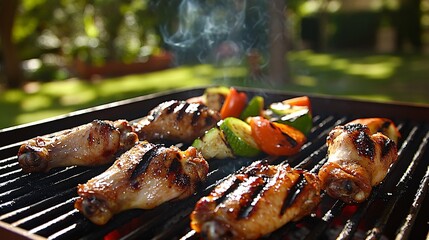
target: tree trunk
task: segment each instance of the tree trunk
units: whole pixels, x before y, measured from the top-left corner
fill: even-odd
[[[285,34],[285,0],[274,0],[272,1],[268,1],[269,7],[269,14],[270,18],[269,23],[269,47],[270,51],[269,72],[269,79],[270,83],[274,86],[282,86],[289,81],[288,66],[286,61],[287,45]]]
[[[320,38],[319,48],[321,52],[326,52],[328,48],[328,37],[329,39],[328,32],[328,22],[329,22],[327,9],[329,1],[325,0],[322,0],[321,5],[318,16],[319,18],[320,25],[319,32],[319,40]]]
[[[3,56],[4,64],[4,70],[6,77],[6,81],[7,87],[20,87],[23,82],[23,77],[20,65],[20,61],[16,47],[13,41],[13,37],[12,35],[15,16],[19,5],[19,1],[15,0],[2,0],[0,3],[0,37]]]

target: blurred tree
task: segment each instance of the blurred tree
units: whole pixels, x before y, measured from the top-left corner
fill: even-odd
[[[270,29],[269,33],[270,55],[270,60],[269,79],[274,86],[281,86],[290,81],[289,71],[288,66],[286,59],[287,49],[286,35],[285,21],[287,21],[285,14],[286,6],[284,0],[275,0],[268,2],[269,6],[268,6],[270,18],[269,25]]]
[[[20,66],[20,62],[16,46],[14,42],[13,35],[13,28],[17,11],[19,5],[19,1],[11,0],[2,0],[0,3],[0,30],[1,52],[3,56],[4,71],[6,76],[6,87],[18,87],[22,85],[23,77]]]
[[[421,19],[422,15],[421,10],[421,0],[399,0],[399,9],[395,10],[392,16],[392,21],[394,25],[396,32],[396,51],[404,51],[404,46],[407,41],[412,45],[414,52],[421,52],[422,48],[422,41],[421,37],[422,33]]]
[[[107,61],[121,61],[130,62],[135,61],[140,58],[146,57],[157,51],[159,46],[158,32],[156,31],[157,25],[157,17],[150,8],[148,0],[128,0],[124,1],[110,0],[105,1],[101,0],[87,0],[81,15],[84,32],[74,37],[75,41],[70,44],[74,56],[81,60],[90,64],[101,64]]]
[[[19,87],[24,82],[21,61],[29,59],[38,58],[43,66],[47,64],[56,64],[58,68],[77,59],[90,64],[97,65],[107,61],[130,62],[145,58],[155,52],[159,51],[159,38],[156,34],[158,16],[151,11],[148,0],[127,0],[123,1],[113,0],[23,0],[19,1],[7,0],[0,0],[0,48],[2,71],[6,77],[8,87]]]

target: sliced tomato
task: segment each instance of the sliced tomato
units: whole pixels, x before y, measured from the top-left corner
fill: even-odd
[[[311,105],[310,98],[307,96],[299,96],[301,97],[297,97],[289,99],[282,101],[283,104],[288,104],[292,106],[303,106],[308,107],[311,113]]]
[[[247,95],[243,92],[238,92],[235,88],[231,87],[230,90],[220,111],[220,116],[221,114],[222,119],[224,119],[228,117],[234,117],[238,118],[245,107],[247,102]]]
[[[306,141],[306,136],[300,131],[290,126],[284,124],[272,122],[262,117],[252,117],[249,122],[251,129],[252,136],[262,151],[270,155],[281,156],[288,156],[293,155],[299,152],[301,148]]]

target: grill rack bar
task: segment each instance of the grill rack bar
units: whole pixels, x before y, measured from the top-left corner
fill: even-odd
[[[43,227],[38,226],[28,229],[19,222],[31,222],[32,216],[25,220],[20,220],[20,216],[24,216],[28,213],[42,215],[36,210],[46,202],[61,202],[61,193],[68,199],[75,197],[76,186],[63,186],[58,183],[55,190],[51,188],[50,182],[60,176],[69,176],[83,171],[83,174],[71,178],[76,180],[81,178],[83,182],[90,177],[87,172],[87,168],[76,167],[54,170],[45,177],[35,174],[23,174],[16,163],[16,153],[21,143],[21,139],[17,142],[9,142],[0,149],[0,209],[0,221],[17,228],[25,230],[53,239],[69,239],[73,238],[92,239],[100,238],[136,219],[145,222],[142,228],[134,227],[134,231],[130,231],[122,237],[126,239],[135,239],[140,235],[151,236],[155,239],[168,239],[179,236],[199,237],[189,229],[189,213],[192,209],[192,205],[201,195],[205,193],[226,176],[240,167],[232,165],[225,167],[231,171],[212,170],[209,177],[212,184],[207,186],[206,190],[183,202],[175,204],[167,204],[156,209],[147,211],[133,210],[117,216],[108,224],[102,227],[95,226],[75,211],[71,204],[63,210],[61,203],[57,203],[61,213],[67,215],[66,220],[52,225],[47,224]],[[385,108],[380,108],[383,104],[372,104],[370,109],[364,108],[365,115],[357,115],[351,112],[347,112],[345,108],[350,108],[349,101],[338,101],[334,99],[327,99],[315,97],[319,101],[312,101],[314,110],[319,109],[314,115],[314,126],[310,135],[310,143],[304,146],[302,154],[286,159],[269,159],[274,164],[287,163],[316,172],[325,160],[324,155],[327,151],[323,141],[329,129],[338,124],[343,123],[355,118],[363,117],[382,116],[389,117],[396,123],[400,123],[401,130],[407,138],[413,138],[413,141],[404,141],[401,146],[404,150],[400,154],[404,158],[418,150],[414,143],[421,141],[421,134],[417,134],[429,128],[427,116],[421,112],[419,107],[407,108],[406,114],[396,115],[399,112],[384,114],[383,110],[396,108],[390,105]],[[335,224],[336,218],[342,217],[343,211],[348,207],[338,201],[334,201],[327,196],[323,196],[323,203],[329,206],[327,210],[305,219],[300,223],[317,226],[312,228],[309,236],[314,233],[318,225],[322,226],[320,233],[313,236],[321,236],[331,227]],[[358,220],[350,220],[353,224],[348,236],[353,237],[361,221],[365,220],[366,212],[371,211],[371,205],[380,201],[389,201],[383,192],[389,192],[392,184],[388,180],[384,187],[379,186],[371,196],[377,195]],[[416,177],[412,174],[412,180],[421,182],[415,193],[422,193],[412,202],[424,202],[427,198],[427,172]],[[286,225],[271,235],[270,239],[280,239],[290,233],[302,230],[294,223]],[[194,90],[183,95],[175,93],[165,95],[165,97],[154,96],[147,108],[151,108],[163,99],[178,99],[196,95]],[[396,230],[413,237],[415,225],[401,222],[396,225],[404,227]],[[144,219],[165,213],[170,213],[173,208],[178,210],[173,213],[164,215],[172,218],[167,221],[166,226],[155,227],[166,222],[164,217],[150,222]],[[420,207],[411,205],[408,212],[419,226]],[[284,93],[272,93],[269,101],[281,100],[287,97]],[[423,160],[419,162],[417,169],[422,165],[427,166],[427,149],[422,150]],[[333,111],[321,112],[319,105],[325,105],[325,110],[328,103],[334,103]],[[24,189],[33,189],[37,195],[29,194],[25,196]],[[395,164],[392,173],[400,170],[405,166]],[[91,174],[95,171],[104,171],[105,167],[90,169]],[[95,112],[90,111],[91,119],[95,119],[94,113],[99,112],[101,108],[97,108]],[[125,104],[135,107],[140,104],[132,101]],[[351,217],[355,217],[364,206],[360,205],[358,210]],[[238,166],[246,166],[248,162],[244,159]],[[29,206],[22,206],[16,207],[15,204],[29,204]],[[1,195],[4,191],[11,191],[10,194]],[[0,139],[4,140],[3,136],[0,130]],[[147,98],[139,99],[146,103]],[[65,118],[67,122],[72,120],[72,118]],[[49,191],[57,193],[50,196]],[[12,211],[5,210],[12,206]],[[366,106],[364,102],[357,105]],[[152,226],[156,229],[148,231]],[[392,179],[398,178],[393,174]],[[410,190],[406,187],[407,195]],[[47,193],[40,193],[42,189]],[[172,231],[165,231],[167,227]],[[429,226],[422,226],[427,230]],[[42,221],[46,223],[50,219]],[[2,181],[7,178],[7,182]]]
[[[418,214],[422,206],[424,199],[424,198],[427,194],[429,186],[429,165],[425,174],[420,184],[413,202],[408,212],[409,212],[407,216],[396,233],[396,240],[404,239],[408,239],[412,228],[416,220]]]
[[[394,194],[391,199],[387,202],[387,206],[384,210],[382,215],[377,221],[374,227],[370,231],[366,239],[379,239],[385,227],[390,216],[398,201],[403,195],[406,191],[406,189],[411,178],[419,163],[422,158],[424,152],[428,146],[429,132],[427,132],[420,145],[405,173],[397,184],[396,187],[397,194]]]

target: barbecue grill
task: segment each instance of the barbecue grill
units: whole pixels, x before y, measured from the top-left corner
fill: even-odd
[[[163,101],[174,99],[181,100],[200,95],[204,92],[204,88],[190,88],[171,91],[139,97],[71,113],[67,115],[5,129],[0,131],[0,237],[8,239],[186,239],[200,239],[198,235],[189,228],[189,215],[198,199],[208,194],[215,185],[236,171],[258,159],[242,158],[211,161],[208,179],[198,192],[189,198],[178,202],[169,202],[151,210],[130,210],[117,215],[104,226],[96,226],[74,209],[73,204],[77,197],[76,186],[105,171],[109,166],[94,167],[70,167],[54,169],[47,173],[23,173],[18,165],[16,154],[20,145],[28,139],[84,124],[96,119],[114,120],[119,119],[135,120],[146,115],[148,111]],[[429,106],[394,103],[379,103],[321,96],[310,95],[313,111],[313,126],[307,142],[300,153],[291,157],[265,157],[272,164],[288,163],[292,166],[306,169],[316,173],[326,160],[326,149],[325,142],[327,134],[335,125],[342,124],[357,118],[368,117],[384,117],[392,119],[398,127],[402,135],[398,148],[399,157],[397,162],[393,165],[384,181],[374,189],[368,200],[360,204],[348,205],[324,195],[320,204],[313,214],[297,222],[288,223],[265,238],[270,239],[424,239],[428,237],[429,223],[429,197],[428,193],[429,181]],[[249,96],[262,95],[268,103],[298,96],[294,93],[246,88],[237,88],[247,92]]]

